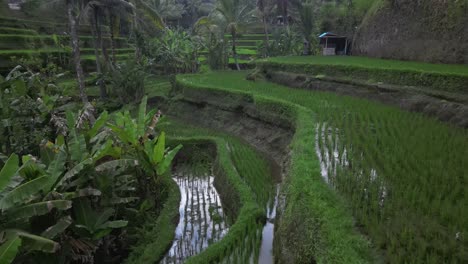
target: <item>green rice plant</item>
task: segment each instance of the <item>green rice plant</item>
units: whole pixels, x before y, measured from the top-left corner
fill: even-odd
[[[323,235],[317,240],[299,236],[283,238],[289,241],[296,239],[309,247],[296,247],[305,259],[328,261],[342,258],[345,248],[349,251],[347,262],[358,259],[371,261],[362,240],[354,239],[335,241],[335,237],[353,237],[352,221],[348,222],[346,205],[370,239],[373,247],[382,252],[382,257],[389,262],[410,262],[423,259],[433,263],[452,262],[462,262],[466,257],[467,211],[465,205],[468,201],[464,189],[468,167],[468,135],[466,130],[445,124],[417,113],[411,113],[370,101],[323,92],[291,89],[283,86],[261,81],[251,82],[245,80],[245,73],[217,72],[203,75],[178,76],[176,82],[187,90],[237,93],[249,95],[258,100],[266,98],[280,105],[289,105],[297,114],[292,116],[296,134],[291,147],[294,154],[286,185],[286,200],[294,204],[287,204],[277,234],[285,235],[296,219],[325,219],[326,226],[316,227],[313,222],[304,224],[305,234],[314,230]],[[317,137],[326,139],[317,145],[321,154],[335,155],[334,150],[338,149],[338,155],[344,162],[332,161],[331,173],[336,169],[333,182],[328,187],[321,181],[320,164],[316,157],[315,143]],[[438,76],[454,76],[464,78],[463,66],[423,65],[420,70],[410,68],[418,65],[402,63],[409,72],[437,72]],[[378,71],[389,71],[391,76],[397,64],[383,60],[370,60]],[[320,207],[319,202],[326,204],[331,202],[336,206],[327,209]],[[357,65],[361,58],[349,58],[354,67],[362,67]],[[325,129],[317,131],[317,124],[321,124]],[[330,223],[327,215],[336,221]],[[329,245],[326,251],[320,245]],[[193,96],[185,91],[183,96]]]
[[[263,224],[262,217],[265,213],[264,208],[272,189],[271,174],[268,162],[262,158],[255,150],[231,136],[218,132],[188,125],[177,121],[167,119],[158,127],[167,131],[172,143],[188,142],[186,140],[208,140],[215,143],[218,155],[215,166],[217,171],[215,181],[217,188],[221,186],[235,186],[235,190],[219,190],[221,197],[226,191],[239,192],[238,201],[224,201],[224,204],[233,204],[235,208],[227,211],[233,219],[233,223],[227,236],[220,241],[214,244],[200,254],[187,260],[191,263],[217,263],[234,259],[245,261],[253,254],[254,258],[258,258],[258,251],[261,240],[261,228]],[[249,158],[252,162],[245,164],[245,158]]]
[[[274,71],[284,71],[305,74],[309,74],[315,76],[321,75],[332,78],[355,81],[368,82],[381,82],[396,85],[413,86],[430,88],[439,91],[452,92],[466,94],[466,90],[464,88],[468,82],[468,67],[464,65],[436,64],[417,62],[380,59],[351,56],[291,56],[287,57],[276,57],[258,61],[257,65],[265,70]]]

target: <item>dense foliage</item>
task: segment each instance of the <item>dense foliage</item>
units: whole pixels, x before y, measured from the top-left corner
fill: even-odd
[[[36,263],[44,263],[57,262],[60,258],[64,258],[84,263],[112,259],[122,259],[129,246],[125,244],[126,233],[122,231],[122,227],[130,227],[140,222],[145,210],[157,207],[157,193],[160,186],[158,177],[166,172],[180,147],[170,150],[166,149],[164,132],[155,136],[154,129],[160,118],[160,113],[153,111],[146,113],[146,97],[140,105],[137,118],[133,119],[128,111],[110,115],[105,111],[93,122],[89,122],[89,113],[82,111],[76,116],[71,112],[67,112],[65,134],[59,135],[54,142],[49,141],[41,145],[40,156],[12,154],[5,162],[1,172],[0,198],[1,218],[1,236],[5,242],[0,248],[0,255],[7,256],[6,263],[26,255],[34,255]],[[111,242],[118,238],[118,243]]]

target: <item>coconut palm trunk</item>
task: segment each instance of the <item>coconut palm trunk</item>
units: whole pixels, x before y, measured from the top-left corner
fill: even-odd
[[[73,11],[74,4],[74,0],[67,0],[67,12],[69,21],[70,33],[71,43],[73,55],[73,60],[76,72],[79,90],[79,94],[83,104],[88,105],[89,101],[86,94],[85,89],[84,72],[81,63],[81,57],[79,44],[79,40],[77,31],[78,23]]]
[[[110,28],[110,42],[112,58],[112,65],[115,67],[117,61],[116,57],[116,53],[115,36],[114,32],[116,25],[116,18],[110,11],[109,14],[109,21],[110,25],[109,30]]]
[[[99,28],[100,27],[98,17],[97,11],[94,7],[94,9],[90,18],[91,28],[93,40],[95,57],[96,67],[97,72],[99,76],[99,80],[100,96],[101,99],[105,99],[107,97],[107,93],[105,83],[103,79],[103,74],[102,67],[100,59],[100,54],[99,49],[101,38],[98,27]]]
[[[238,55],[236,49],[236,40],[237,42],[236,35],[236,31],[234,29],[231,31],[232,41],[232,48],[233,56],[236,66],[237,70],[240,70],[240,67],[238,61]]]
[[[268,56],[269,38],[268,33],[268,27],[267,20],[265,12],[265,4],[264,0],[258,0],[257,5],[262,17],[262,21],[264,34],[265,40],[265,56]]]

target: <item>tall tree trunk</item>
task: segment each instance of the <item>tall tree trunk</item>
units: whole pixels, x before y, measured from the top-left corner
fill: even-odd
[[[107,95],[105,84],[103,77],[102,67],[100,59],[99,45],[100,37],[98,33],[98,29],[100,26],[98,21],[97,10],[94,8],[93,12],[90,18],[92,35],[93,39],[95,57],[96,67],[99,78],[100,97],[102,99],[106,99]]]
[[[75,66],[79,90],[80,97],[84,105],[87,105],[89,102],[85,90],[85,85],[83,69],[81,63],[81,57],[79,44],[79,40],[78,36],[77,31],[78,24],[75,16],[73,10],[74,5],[73,0],[67,0],[67,10],[69,22],[71,43],[72,47],[73,55],[74,66]]]
[[[265,56],[268,56],[269,40],[268,30],[268,26],[267,24],[265,15],[263,13],[263,26],[265,38]]]
[[[278,0],[277,2],[278,10],[279,8],[278,13],[282,16],[283,20],[283,24],[286,25],[288,24],[288,0]]]
[[[116,60],[115,40],[114,29],[116,21],[115,22],[115,17],[110,11],[109,14],[109,18],[110,28],[109,26],[110,32],[110,41],[112,56],[112,65],[115,67],[117,59]]]
[[[140,38],[138,30],[137,17],[136,11],[137,9],[137,5],[136,1],[132,1],[133,5],[134,5],[133,14],[133,27],[135,39],[136,48],[135,49],[135,56],[137,63],[140,63],[142,55],[142,52],[139,41],[140,42],[139,38]]]
[[[258,8],[262,16],[263,29],[265,38],[265,52],[264,56],[267,57],[268,55],[269,42],[268,29],[267,20],[265,12],[265,5],[264,0],[258,0],[257,3]]]
[[[240,70],[240,67],[238,62],[238,58],[236,48],[236,32],[234,30],[231,32],[232,38],[232,48],[233,56],[236,66],[237,70],[241,71]]]

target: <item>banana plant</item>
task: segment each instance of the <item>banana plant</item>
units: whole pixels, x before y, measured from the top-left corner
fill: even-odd
[[[113,220],[115,221],[108,220],[115,214],[115,210],[111,208],[105,208],[100,211],[94,210],[91,206],[91,202],[86,198],[80,198],[75,204],[74,209],[73,207],[76,218],[76,223],[74,227],[75,231],[83,237],[89,238],[93,240],[98,240],[108,235],[113,229],[125,227],[128,223],[128,221],[122,220]]]
[[[138,115],[136,119],[132,118],[129,111],[117,113],[114,118],[114,124],[108,125],[119,140],[126,146],[130,146],[130,148],[127,147],[127,153],[138,161],[139,166],[142,168],[146,175],[151,175],[157,182],[157,176],[166,172],[170,167],[172,161],[178,152],[182,148],[181,144],[172,149],[166,149],[165,142],[165,133],[161,132],[159,135],[155,135],[155,128],[161,117],[161,112],[154,110],[147,113],[147,97],[145,96],[139,106]]]
[[[112,159],[112,162],[119,162],[120,151],[113,146],[112,140],[106,138],[104,128],[109,114],[104,113],[91,125],[85,124],[83,129],[77,129],[78,122],[72,114],[68,113],[68,133],[67,137],[59,136],[54,143],[48,142],[41,146],[41,160],[30,156],[23,156],[21,167],[18,155],[11,155],[4,165],[0,172],[0,243],[0,254],[2,262],[9,263],[14,259],[19,249],[27,251],[36,250],[49,253],[56,252],[59,247],[58,243],[52,240],[69,228],[80,237],[95,239],[99,240],[113,229],[126,226],[126,221],[109,221],[110,217],[114,216],[113,205],[105,206],[98,204],[93,207],[99,208],[92,211],[89,196],[101,198],[92,200],[113,200],[114,196],[105,196],[100,190],[99,177],[103,177],[103,169],[98,169],[97,162],[103,168],[111,167],[102,159]],[[54,213],[55,224],[39,233],[28,232],[31,218],[43,216],[53,211],[58,213]],[[128,182],[122,181],[123,176],[117,174],[117,181],[111,181],[113,188],[121,187],[128,193],[129,188]],[[127,197],[119,198],[122,204],[122,200],[132,200]],[[75,213],[74,218],[70,214],[72,209]],[[93,223],[90,219],[96,219]],[[116,191],[110,193],[114,195]]]
[[[28,157],[23,158],[23,165],[19,167],[19,158],[15,153],[9,157],[0,172],[0,237],[0,257],[1,263],[9,263],[13,261],[20,247],[29,250],[37,250],[50,253],[56,252],[59,248],[59,244],[52,240],[54,236],[67,228],[69,224],[62,222],[60,226],[54,225],[50,227],[40,235],[34,234],[16,227],[28,222],[30,218],[47,214],[54,209],[62,211],[68,210],[71,206],[71,201],[65,200],[44,200],[36,198],[41,197],[41,193],[50,191],[51,183],[57,175],[54,166],[58,166],[62,163],[60,158],[53,161],[54,165],[48,168],[45,175],[36,178],[32,180],[26,181],[21,175],[23,170],[30,168],[32,160]]]

